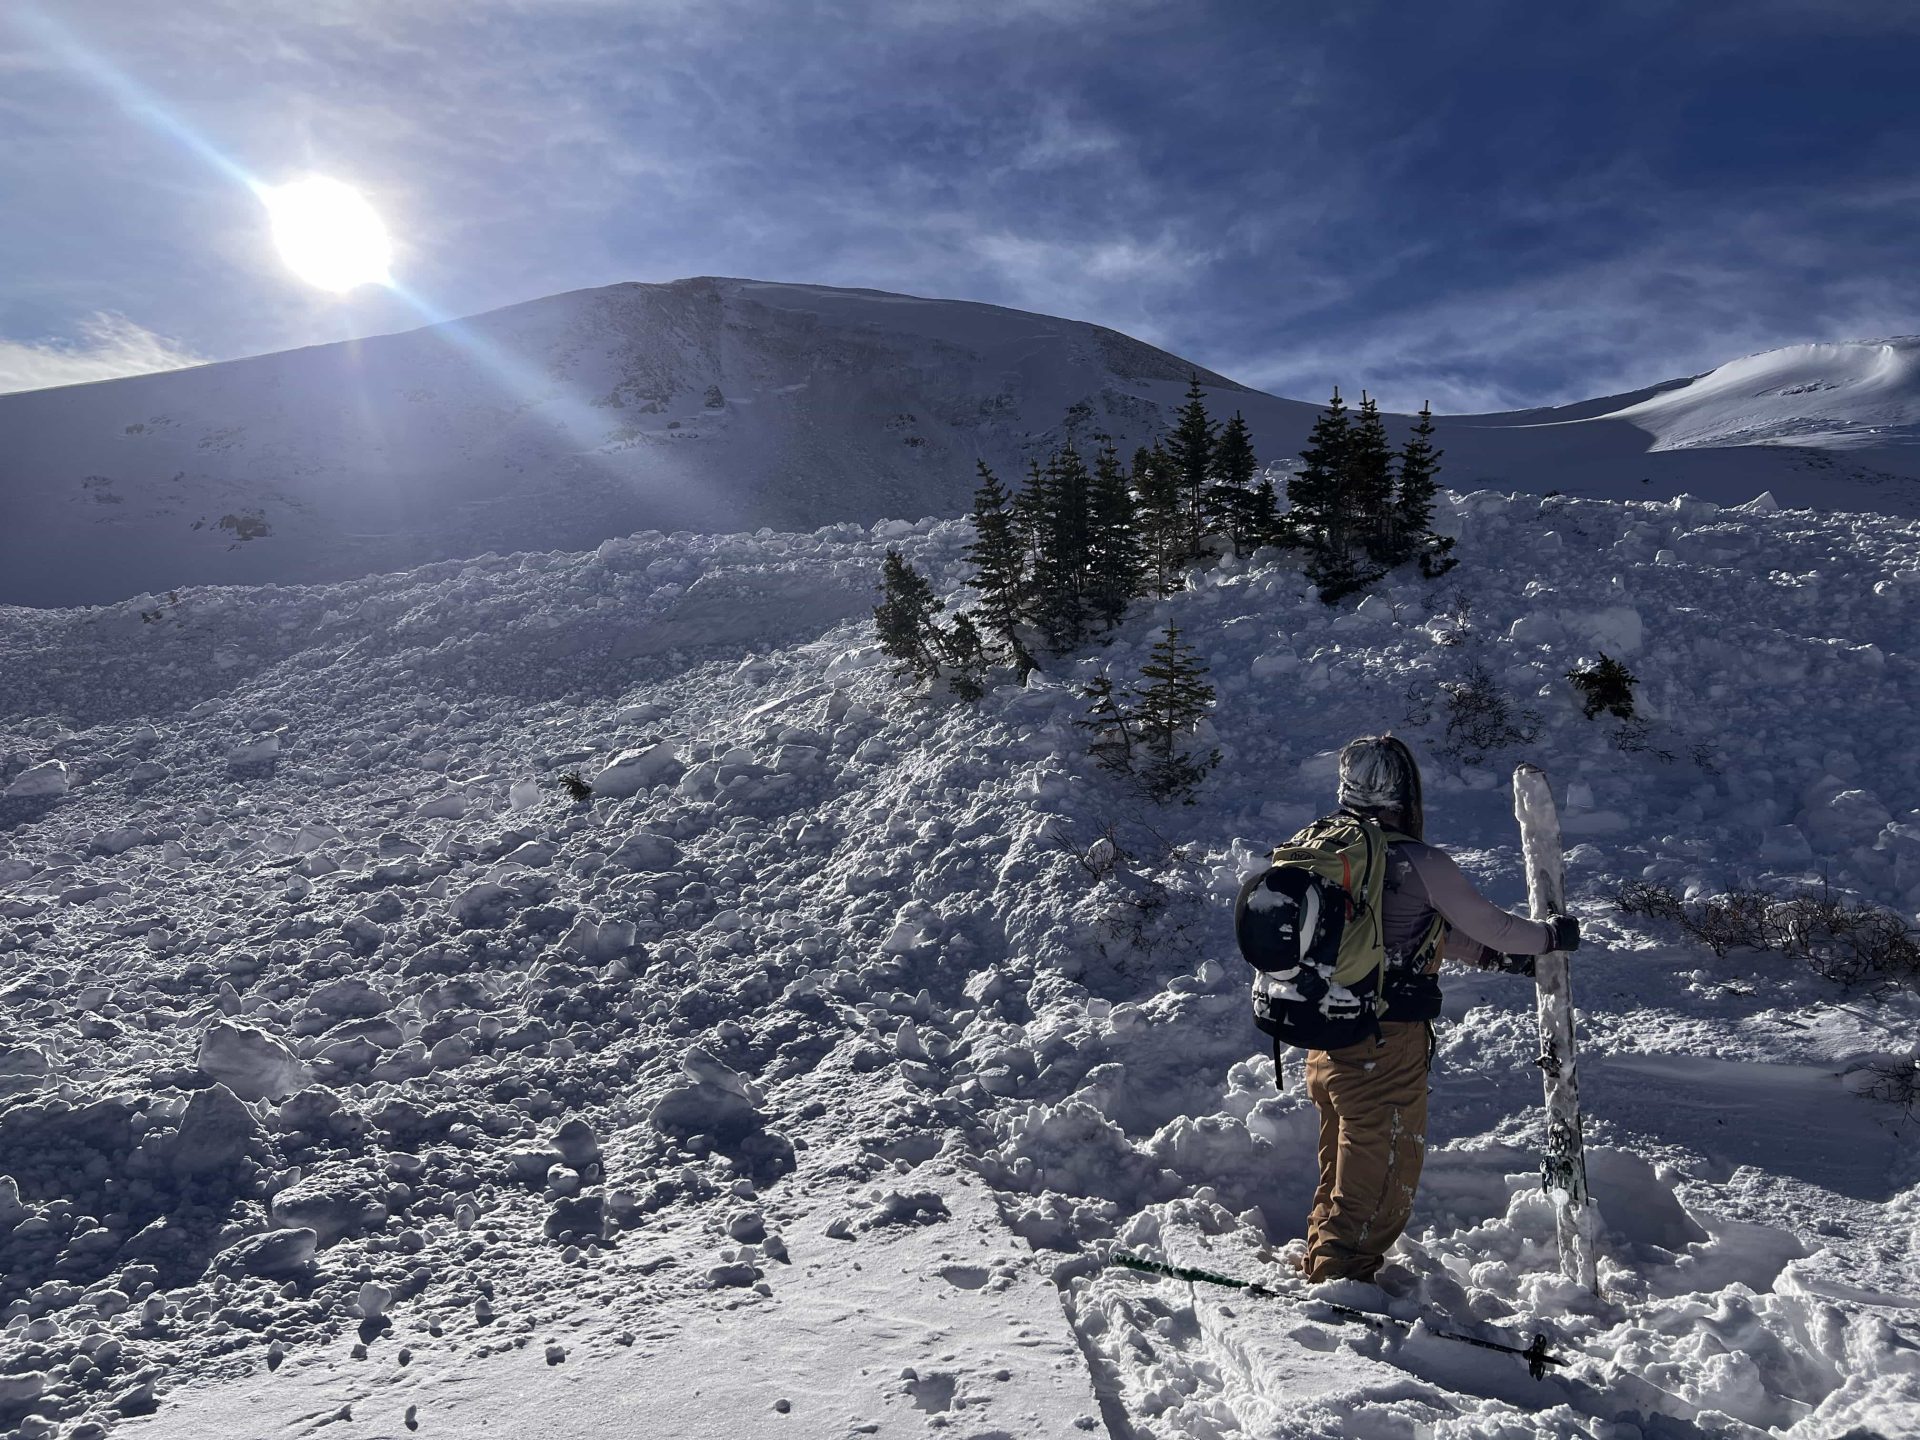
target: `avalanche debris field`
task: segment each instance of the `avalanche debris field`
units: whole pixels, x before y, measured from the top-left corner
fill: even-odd
[[[318,587],[191,588],[96,609],[0,611],[0,1428],[22,1437],[661,1435],[1152,1437],[1910,1436],[1920,1432],[1920,1155],[1911,1096],[1920,1004],[1910,989],[1839,984],[1787,954],[1708,948],[1614,902],[1624,882],[1655,881],[1685,896],[1818,885],[1907,915],[1920,909],[1919,554],[1912,524],[1880,517],[1474,494],[1440,506],[1463,563],[1440,582],[1396,578],[1356,607],[1328,610],[1284,557],[1220,562],[1089,650],[966,705],[909,691],[874,649],[870,613],[888,545],[956,593],[970,527],[933,521],[740,536],[642,533],[587,552],[493,556]],[[1233,892],[1266,849],[1330,806],[1335,749],[1391,726],[1427,766],[1428,830],[1503,905],[1523,899],[1506,773],[1524,757],[1553,777],[1567,836],[1588,1142],[1604,1237],[1597,1299],[1561,1280],[1536,1167],[1541,1125],[1531,985],[1511,976],[1451,973],[1435,1071],[1428,1172],[1383,1284],[1325,1294],[1411,1322],[1405,1330],[1338,1323],[1337,1312],[1106,1268],[1112,1248],[1252,1279],[1280,1277],[1309,1205],[1316,1124],[1295,1064],[1278,1091],[1229,934]],[[1155,806],[1086,756],[1081,687],[1101,673],[1129,681],[1169,620],[1209,659],[1220,764],[1193,805]],[[1584,718],[1566,672],[1607,653],[1639,676],[1638,721]],[[1438,1340],[1435,1317],[1490,1338],[1546,1334],[1568,1364],[1536,1380],[1511,1357]],[[1473,683],[1507,722],[1467,726],[1456,698]]]

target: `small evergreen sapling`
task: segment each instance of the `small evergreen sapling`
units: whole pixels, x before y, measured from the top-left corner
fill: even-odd
[[[883,563],[882,602],[873,612],[881,650],[893,659],[900,672],[919,680],[932,680],[940,669],[938,616],[944,606],[935,596],[930,582],[908,563],[897,548],[889,547]]]
[[[1639,681],[1625,665],[1602,652],[1597,663],[1568,672],[1568,678],[1579,692],[1585,718],[1592,720],[1604,712],[1623,720],[1631,721],[1636,717],[1633,688]]]
[[[1089,750],[1102,768],[1125,773],[1131,773],[1135,740],[1133,716],[1117,695],[1110,677],[1100,676],[1089,683],[1082,696],[1091,702],[1086,715],[1073,723],[1091,732]]]
[[[1192,804],[1195,790],[1221,759],[1217,750],[1200,757],[1183,749],[1182,740],[1193,734],[1214,703],[1215,693],[1205,678],[1207,668],[1194,650],[1181,641],[1176,627],[1169,625],[1141,671],[1146,688],[1135,687],[1131,704],[1122,702],[1109,677],[1097,677],[1082,693],[1091,703],[1085,716],[1075,722],[1093,735],[1088,748],[1103,768],[1136,776],[1155,800],[1179,799]]]
[[[594,793],[590,783],[586,781],[578,770],[563,771],[557,778],[561,786],[572,800],[583,803],[591,799]]]
[[[1221,759],[1215,750],[1200,760],[1180,749],[1182,739],[1192,734],[1213,706],[1216,694],[1205,678],[1208,669],[1195,650],[1181,641],[1177,627],[1169,624],[1161,639],[1156,642],[1141,673],[1148,686],[1139,692],[1137,708],[1133,712],[1146,764],[1142,777],[1150,794],[1157,800],[1177,798],[1192,804],[1193,792]]]

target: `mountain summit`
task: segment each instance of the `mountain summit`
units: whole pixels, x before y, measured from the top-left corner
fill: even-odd
[[[1167,430],[1190,375],[1197,375],[1217,416],[1244,411],[1263,459],[1297,454],[1317,407],[1260,392],[1104,327],[976,303],[734,279],[703,278],[572,292],[409,332],[83,386],[0,396],[0,604],[92,604],[195,583],[315,582],[496,551],[579,550],[636,530],[786,530],[965,512],[983,460],[1009,481],[1065,438],[1111,437],[1124,454]],[[1913,447],[1877,445],[1866,415],[1920,413],[1910,366],[1873,361],[1866,347],[1827,346],[1779,366],[1801,379],[1794,415],[1877,396],[1882,409],[1853,411],[1842,464],[1810,430],[1793,454],[1773,444],[1785,436],[1728,420],[1738,362],[1690,383],[1565,409],[1443,420],[1446,484],[1650,497],[1684,490],[1735,502],[1770,487],[1781,501],[1908,512],[1907,489],[1883,472],[1920,470]]]

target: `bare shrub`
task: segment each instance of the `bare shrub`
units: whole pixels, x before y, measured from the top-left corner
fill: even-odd
[[[1873,1078],[1860,1089],[1861,1094],[1901,1106],[1908,1118],[1920,1120],[1920,1056],[1900,1061],[1879,1062],[1868,1067]]]
[[[1448,730],[1437,751],[1444,757],[1459,763],[1478,763],[1491,751],[1530,742],[1540,733],[1541,717],[1529,708],[1515,712],[1482,662],[1476,658],[1468,663],[1461,681],[1443,682],[1439,688],[1445,697]]]
[[[1775,951],[1804,960],[1814,972],[1843,985],[1920,986],[1920,934],[1897,912],[1842,896],[1824,884],[1814,892],[1779,899],[1759,890],[1738,890],[1688,903],[1667,885],[1629,881],[1616,892],[1615,905],[1623,912],[1672,922],[1720,956],[1739,948]]]

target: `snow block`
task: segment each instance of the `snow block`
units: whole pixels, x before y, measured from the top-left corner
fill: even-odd
[[[1812,849],[1804,834],[1797,826],[1786,825],[1766,828],[1758,856],[1764,862],[1772,864],[1808,864],[1814,859]]]
[[[277,758],[281,750],[281,742],[278,734],[268,734],[252,740],[237,743],[228,749],[225,757],[230,768],[243,769],[268,764]]]
[[[673,747],[669,742],[662,741],[646,747],[621,752],[604,768],[588,779],[596,796],[627,798],[675,776],[681,767]]]
[[[722,1142],[736,1140],[762,1127],[764,1116],[740,1094],[704,1080],[670,1089],[651,1109],[648,1120],[662,1133],[682,1135],[704,1134]]]
[[[1644,625],[1640,612],[1635,607],[1622,605],[1603,607],[1588,611],[1573,610],[1561,612],[1559,618],[1568,632],[1585,640],[1610,655],[1618,656],[1636,653],[1641,649],[1644,637]]]
[[[203,1036],[196,1063],[200,1071],[244,1100],[280,1100],[311,1083],[311,1074],[285,1044],[255,1027],[226,1020],[215,1021]]]
[[[69,769],[63,761],[50,760],[31,767],[15,778],[0,797],[8,799],[61,797],[67,794],[71,783]]]
[[[225,1084],[216,1083],[193,1093],[170,1148],[169,1165],[176,1178],[187,1180],[229,1172],[264,1139],[255,1116]]]
[[[372,1192],[373,1177],[355,1167],[335,1163],[279,1192],[272,1201],[271,1215],[275,1225],[284,1228],[306,1228],[315,1233],[317,1246],[324,1247],[335,1241],[379,1226],[387,1220],[387,1209]]]
[[[679,847],[670,837],[650,831],[637,831],[627,836],[608,857],[608,863],[633,871],[655,872],[673,869],[679,858]]]

